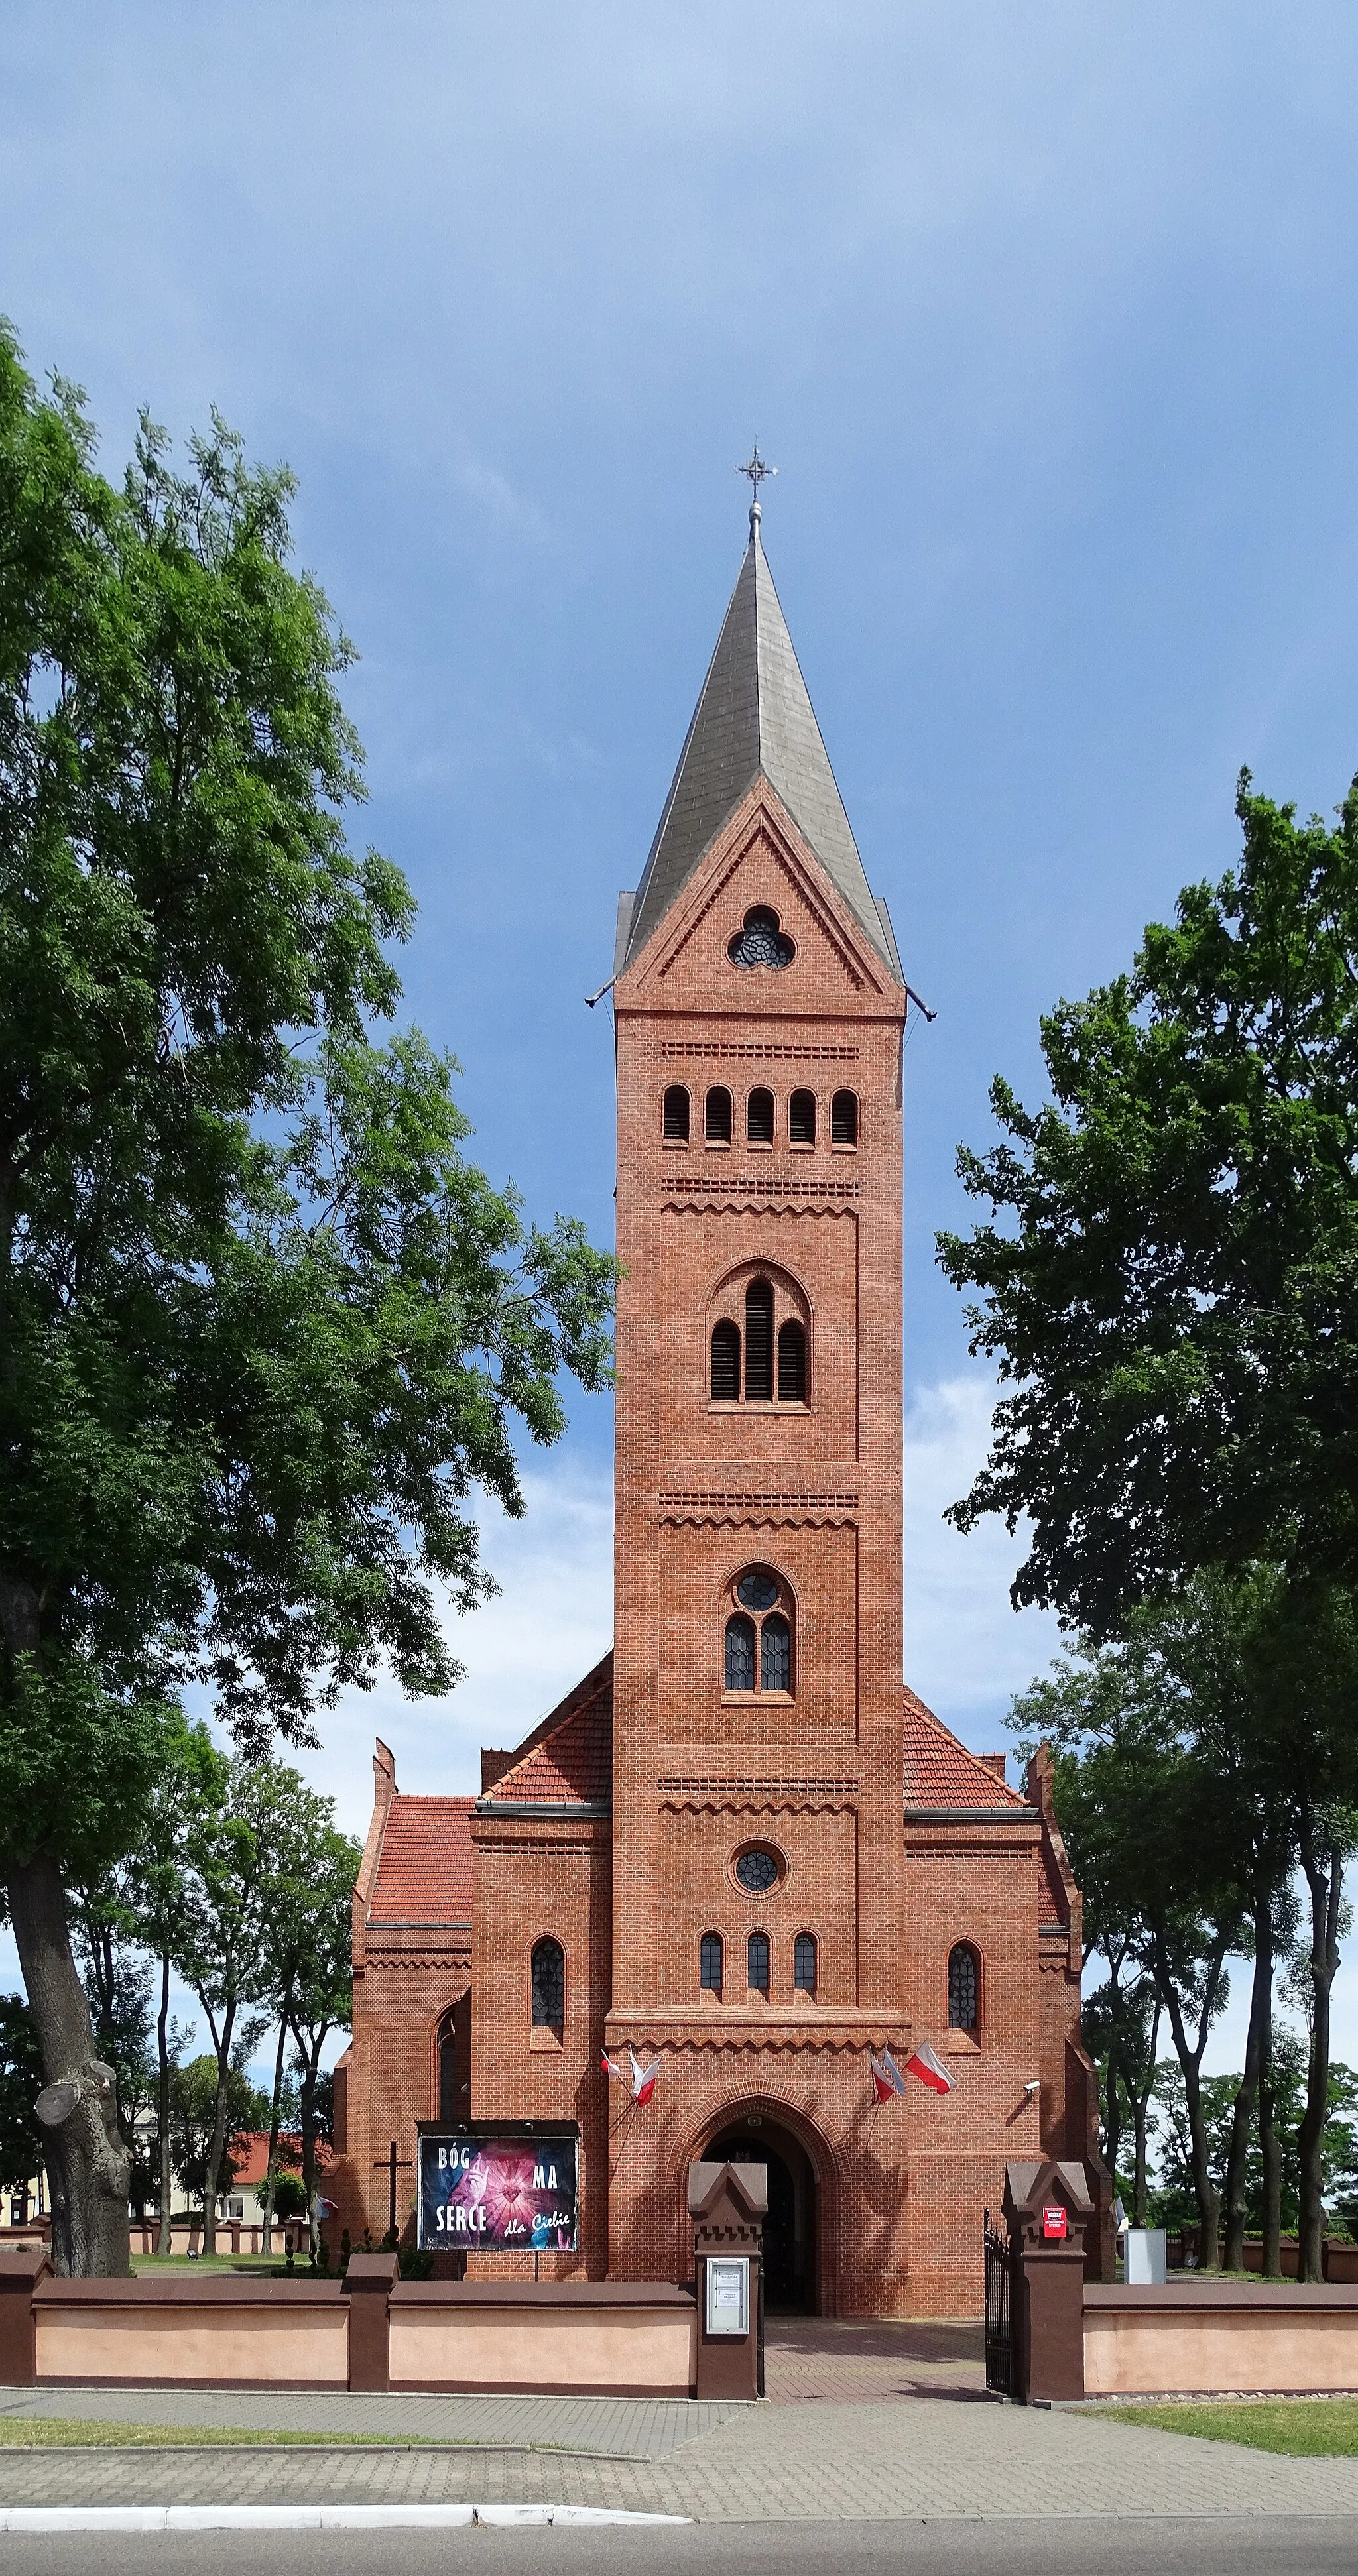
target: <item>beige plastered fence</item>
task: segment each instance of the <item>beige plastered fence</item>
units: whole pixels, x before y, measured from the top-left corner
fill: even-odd
[[[1358,2390],[1358,2289],[1331,2283],[1301,2287],[1276,2282],[1202,2281],[1151,2287],[1083,2287],[1083,2390],[1075,2393],[1101,2397],[1247,2393],[1312,2394]]]
[[[698,2380],[697,2314],[693,2294],[665,2283],[399,2282],[394,2256],[356,2255],[344,2279],[259,2279],[245,2275],[107,2280],[57,2280],[44,2252],[0,2250],[0,2386],[107,2385],[570,2393],[689,2396]]]

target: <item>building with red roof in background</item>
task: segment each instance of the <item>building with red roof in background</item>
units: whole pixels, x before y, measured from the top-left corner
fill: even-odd
[[[1085,2161],[1100,2214],[1097,2262],[1110,2251],[1093,2070],[1080,2044],[1081,1917],[1041,1755],[1015,1791],[1001,1755],[973,1755],[902,1681],[902,1041],[909,999],[887,907],[871,895],[764,558],[756,502],[749,546],[639,888],[620,899],[613,993],[617,1043],[619,1284],[614,1648],[515,1749],[484,1753],[479,1797],[404,1796],[379,1742],[373,1815],[353,1906],[354,2038],[337,2072],[335,2156],[326,2183],[355,2242],[396,2222],[411,2237],[418,2124],[571,2120],[581,2137],[579,2250],[541,2257],[549,2275],[681,2280],[693,2269],[685,2169],[704,2155],[756,2156],[770,2170],[766,2268],[769,2302],[846,2316],[975,2314],[981,2305],[983,2209],[999,2205],[1006,2159],[1049,2155]],[[944,2075],[879,2101],[869,2060],[927,2048]],[[633,2060],[659,2070],[644,2104],[606,2071]],[[442,2258],[514,2270],[527,2253]]]

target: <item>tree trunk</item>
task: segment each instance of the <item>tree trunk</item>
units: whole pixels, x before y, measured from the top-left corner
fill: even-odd
[[[1253,1986],[1243,2074],[1234,2104],[1224,2192],[1225,2228],[1223,2263],[1229,2273],[1245,2270],[1245,2173],[1248,2144],[1259,2087],[1262,2030],[1265,2013],[1271,2011],[1273,1967],[1273,1890],[1256,1890]]]
[[[279,2035],[272,2094],[268,2154],[266,2166],[262,2250],[266,2255],[272,2251],[272,2236],[275,2166],[281,2115],[281,2097],[288,2026],[286,2008],[280,2011]]]
[[[214,2019],[204,2004],[217,2058],[217,2083],[212,2134],[205,2171],[203,2199],[203,2254],[214,2257],[216,2250],[216,2208],[220,2171],[225,2152],[228,2122],[228,2089],[231,2070],[230,2049],[237,2007],[234,1997],[227,2006],[219,2035]]]
[[[168,1952],[161,1952],[162,1990],[157,2022],[158,2066],[158,2155],[160,2198],[158,2253],[168,2257],[172,2252],[172,2215],[173,2181],[170,2128],[170,2068],[168,2033],[171,1962]]]
[[[1170,2022],[1172,2037],[1183,2075],[1190,2144],[1190,2164],[1199,2217],[1199,2264],[1215,2265],[1219,2255],[1219,2195],[1211,2176],[1209,2154],[1201,2098],[1200,2070],[1228,1945],[1228,1935],[1221,1935],[1208,1963],[1198,2021],[1198,2038],[1196,2048],[1189,2043],[1177,1990],[1170,1975],[1161,1937],[1156,1936],[1154,1950],[1156,1983]]]
[[[1338,1936],[1343,1894],[1344,1860],[1334,1839],[1314,1839],[1309,1833],[1303,1839],[1302,1858],[1311,1898],[1312,1935],[1310,1969],[1314,1999],[1309,2046],[1306,2107],[1298,2131],[1300,2176],[1299,2245],[1299,2280],[1315,2284],[1323,2279],[1323,2136],[1329,2113],[1331,1989],[1339,1963]]]
[[[119,2132],[113,2072],[95,2056],[88,2000],[74,1962],[64,1887],[54,1860],[40,1854],[24,1866],[11,1869],[8,1884],[10,1910],[20,1964],[40,2043],[45,2084],[36,2106],[52,2200],[52,2259],[55,2272],[69,2277],[126,2277],[130,2271],[128,2206],[130,2161]]]
[[[1258,2117],[1261,2162],[1262,2230],[1261,2271],[1265,2278],[1280,2278],[1282,2151],[1276,2128],[1273,2071],[1273,1994],[1271,1982],[1261,2012]]]
[[[1127,2088],[1133,2112],[1135,2151],[1133,2224],[1140,2230],[1148,2225],[1148,2167],[1147,2140],[1149,2105],[1154,2088],[1158,2059],[1158,2039],[1162,2005],[1156,1996],[1143,2084],[1137,2092]]]

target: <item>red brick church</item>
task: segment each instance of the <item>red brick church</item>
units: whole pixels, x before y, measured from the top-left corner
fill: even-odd
[[[548,2272],[663,2280],[692,2274],[685,2167],[703,2155],[757,2155],[770,2169],[769,2300],[844,2316],[975,2313],[980,2304],[982,2207],[999,2205],[1005,2159],[1049,2153],[1097,2163],[1092,2070],[1079,2045],[1081,1914],[1040,1760],[1020,1796],[1005,1783],[1003,1756],[970,1754],[902,1681],[902,1046],[908,995],[887,906],[871,893],[763,553],[756,502],[748,547],[638,890],[620,898],[616,950],[618,1335],[615,1647],[519,1745],[483,1754],[480,1797],[402,1796],[383,1745],[353,1919],[354,2035],[338,2072],[332,2192],[354,2237],[387,2229],[391,2140],[398,2156],[398,2222],[410,2229],[417,2122],[538,2118],[579,2122],[580,2251],[543,2258]],[[926,2041],[953,2079],[944,2095],[907,2076],[905,2096],[877,2104],[869,2053],[888,2043],[899,2064]],[[659,2075],[645,2105],[603,2071],[604,2051],[629,2068],[628,2046]]]

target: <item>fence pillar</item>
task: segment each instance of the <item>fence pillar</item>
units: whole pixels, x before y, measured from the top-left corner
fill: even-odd
[[[1048,2159],[1007,2164],[1004,2198],[1012,2261],[1011,2292],[1015,2399],[1024,2404],[1076,2399],[1084,2396],[1083,2307],[1086,2229],[1096,2217],[1081,2164]]]
[[[394,2254],[362,2253],[351,2255],[344,2282],[348,2300],[348,2385],[351,2391],[387,2392],[390,2384],[390,2338],[389,2299],[398,2275],[398,2259]]]
[[[763,2392],[763,2339],[762,2222],[767,2213],[767,2166],[757,2163],[706,2161],[688,2167],[688,2208],[693,2219],[697,2307],[696,2397],[753,2400]],[[725,2263],[730,2269],[709,2279],[709,2268]],[[735,2267],[747,2266],[743,2281]],[[735,2299],[743,2295],[743,2315]]]
[[[39,2281],[51,2270],[47,2248],[22,2248],[0,2250],[0,2386],[32,2386],[36,2378],[36,2331],[33,2298]]]

